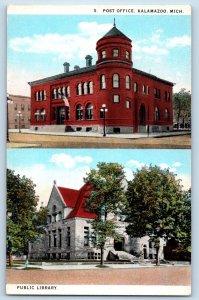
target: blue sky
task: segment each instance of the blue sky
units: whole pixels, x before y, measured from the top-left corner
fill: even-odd
[[[133,172],[145,165],[157,165],[164,169],[164,168],[168,168],[176,174],[178,179],[181,179],[185,190],[191,186],[191,150],[159,150],[151,149],[153,150],[141,149],[137,150],[125,149],[44,149],[7,149],[7,167],[15,171],[16,174],[24,175],[32,179],[37,186],[36,191],[40,198],[40,202],[47,203],[53,185],[53,181],[56,180],[58,186],[62,186],[71,188],[78,189],[83,185],[83,178],[90,169],[96,167],[97,163],[102,161],[107,162],[117,162],[123,165],[128,180],[133,179]]]
[[[85,66],[85,56],[90,53],[93,57],[93,63],[96,63],[96,52],[95,47],[97,40],[112,28],[114,15],[66,15],[38,15],[8,14],[8,92],[11,93],[29,95],[30,89],[26,82],[63,72],[63,63],[66,61],[70,63],[71,71],[76,64],[81,67]],[[178,91],[181,87],[191,90],[191,22],[191,15],[116,15],[116,24],[118,29],[132,39],[133,49],[133,62],[134,67],[171,81],[176,83],[175,90]]]

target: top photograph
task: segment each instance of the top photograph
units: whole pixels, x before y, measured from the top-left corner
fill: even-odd
[[[10,6],[8,8],[7,16],[8,20],[7,35],[7,148],[128,148],[191,149],[191,6],[185,6],[149,6],[139,5],[133,6],[56,6]]]

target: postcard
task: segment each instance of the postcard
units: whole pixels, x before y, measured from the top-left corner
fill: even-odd
[[[8,22],[7,37],[7,200],[6,222],[7,230],[6,293],[16,295],[162,295],[183,296],[191,294],[191,6],[185,5],[9,5],[7,13]]]

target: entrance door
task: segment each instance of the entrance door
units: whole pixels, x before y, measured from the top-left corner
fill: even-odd
[[[114,249],[117,251],[124,251],[124,238],[123,238],[118,241],[114,240]]]
[[[65,116],[65,108],[63,107],[58,107],[57,112],[57,124],[59,125],[64,124]]]
[[[140,125],[146,125],[146,113],[145,106],[142,104],[140,108]]]

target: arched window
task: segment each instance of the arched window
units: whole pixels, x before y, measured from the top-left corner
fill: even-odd
[[[43,108],[41,111],[41,120],[44,121],[46,120],[46,110]]]
[[[57,209],[56,205],[53,205],[52,210],[52,222],[56,222]]]
[[[39,94],[39,100],[43,100],[43,91],[40,91]]]
[[[81,95],[82,93],[82,89],[81,84],[80,82],[77,86],[77,95]]]
[[[61,90],[62,95],[66,95],[66,88],[64,87],[62,87]]]
[[[57,91],[57,98],[60,99],[61,99],[61,88],[58,88]]]
[[[83,118],[83,111],[82,104],[81,106],[80,104],[76,106],[76,120],[82,120]]]
[[[35,94],[35,100],[38,101],[39,99],[39,97],[38,92],[39,94],[38,90]]]
[[[87,104],[86,109],[86,119],[89,120],[93,119],[93,105],[91,104]]]
[[[46,90],[44,90],[44,98],[42,99],[46,100]]]
[[[169,113],[168,109],[165,109],[165,120],[168,121],[169,119]]]
[[[83,94],[87,94],[88,92],[87,86],[87,82],[84,82],[83,85]]]
[[[128,74],[125,78],[126,85],[126,89],[130,89],[130,77]]]
[[[88,83],[88,94],[93,94],[93,82],[92,81]]]
[[[146,87],[147,86],[143,85],[142,90],[145,95],[146,93]]]
[[[67,96],[70,97],[70,87],[68,85],[67,90]]]
[[[158,107],[155,107],[155,121],[156,121],[160,120],[160,116]]]
[[[101,86],[101,89],[105,89],[106,87],[106,80],[105,75],[101,75],[101,79],[100,77],[101,81],[100,79]]]
[[[138,83],[136,81],[134,84],[134,92],[137,93],[138,91]]]
[[[119,86],[119,75],[118,74],[114,74],[113,77],[113,88],[118,88]]]

